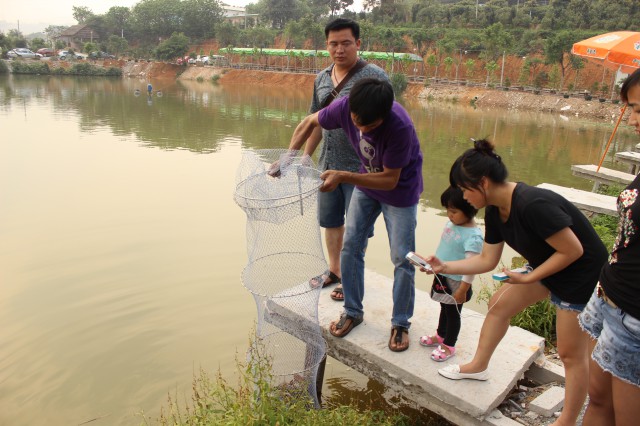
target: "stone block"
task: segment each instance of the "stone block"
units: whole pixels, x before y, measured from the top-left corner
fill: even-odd
[[[532,401],[529,405],[530,410],[547,417],[549,417],[562,408],[564,401],[564,388],[556,386],[552,386]]]

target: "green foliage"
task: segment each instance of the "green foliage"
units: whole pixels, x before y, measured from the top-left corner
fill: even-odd
[[[174,32],[171,37],[160,44],[155,50],[155,57],[161,60],[171,60],[177,57],[182,57],[188,51],[189,45],[189,39],[182,33],[176,33]]]
[[[11,67],[11,72],[14,74],[49,74],[50,72],[47,62],[31,61],[13,61]]]
[[[400,97],[406,89],[408,85],[407,78],[405,74],[399,73],[394,73],[390,75],[390,79],[396,98]]]
[[[5,61],[1,60],[0,61],[0,74],[5,74],[9,73],[9,69]]]
[[[178,401],[178,397],[169,395],[167,408],[163,407],[158,423],[163,426],[186,425],[307,425],[311,426],[354,425],[371,426],[378,425],[387,426],[407,424],[407,419],[400,414],[366,410],[361,412],[347,404],[320,410],[310,409],[312,402],[307,393],[307,380],[314,380],[297,375],[290,383],[276,385],[276,381],[271,372],[272,360],[259,345],[253,346],[251,359],[245,363],[235,361],[238,374],[237,384],[231,385],[218,370],[214,380],[201,368],[199,375],[193,379],[191,405],[186,401],[184,408]],[[151,419],[144,418],[145,425],[151,424]]]
[[[83,51],[88,54],[94,51],[98,51],[98,47],[96,43],[88,42],[86,43],[85,43],[83,47]]]
[[[219,75],[221,74],[216,74],[212,76],[211,79],[212,84],[217,84],[221,76]]]
[[[200,76],[199,75],[196,79],[196,81],[200,83],[204,82],[204,77]]]

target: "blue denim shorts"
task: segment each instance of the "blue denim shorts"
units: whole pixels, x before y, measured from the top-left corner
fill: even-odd
[[[640,387],[640,321],[618,308],[613,307],[607,303],[594,292],[584,311],[578,317],[581,328],[597,341],[591,357],[604,371],[625,382]]]
[[[354,185],[342,183],[333,191],[329,192],[318,192],[318,217],[319,225],[324,228],[337,228],[343,226],[345,223],[346,212],[348,211],[350,200],[354,189]]]
[[[563,301],[557,296],[555,294],[551,293],[550,299],[551,303],[560,309],[565,310],[577,312],[582,312],[585,308],[586,304],[576,304]]]

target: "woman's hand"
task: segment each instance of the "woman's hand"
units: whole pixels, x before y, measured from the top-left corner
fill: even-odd
[[[445,270],[447,265],[446,264],[436,257],[432,255],[425,258],[422,258],[431,266],[431,270],[428,271],[428,273],[443,273]]]

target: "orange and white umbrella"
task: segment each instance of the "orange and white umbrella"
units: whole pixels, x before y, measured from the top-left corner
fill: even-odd
[[[640,67],[640,32],[622,31],[617,31],[595,36],[585,40],[573,44],[571,53],[575,55],[602,62],[605,67],[612,69],[616,69],[624,73],[631,73]],[[597,172],[600,168],[626,109],[626,103],[622,109],[620,115],[606,146],[602,157],[598,165]]]
[[[640,32],[622,31],[617,31],[595,36],[585,40],[573,44],[571,53],[580,56],[600,61],[607,67],[611,69],[619,69],[625,73],[630,73],[640,67]]]

